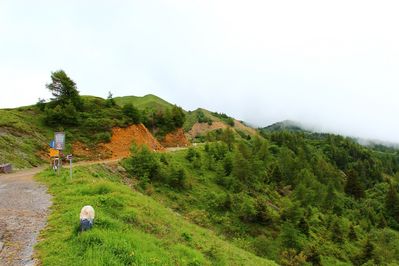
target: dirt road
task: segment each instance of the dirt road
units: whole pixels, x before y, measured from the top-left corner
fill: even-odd
[[[45,226],[47,217],[47,211],[51,203],[51,197],[47,194],[46,187],[39,184],[33,180],[33,176],[45,168],[41,167],[4,175],[6,174],[0,174],[0,265],[35,265],[35,261],[32,260],[33,248],[40,230]]]
[[[40,231],[45,226],[47,219],[48,209],[51,205],[51,197],[47,192],[46,187],[34,181],[33,176],[46,168],[45,166],[36,168],[24,170],[9,174],[0,174],[0,266],[7,265],[13,266],[16,265],[35,265],[35,261],[32,259],[33,247]],[[102,163],[116,163],[120,159],[108,159],[110,160],[84,162],[74,163],[74,166],[83,165],[88,165]],[[63,167],[68,168],[68,163]]]

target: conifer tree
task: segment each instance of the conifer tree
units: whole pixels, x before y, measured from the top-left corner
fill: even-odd
[[[361,184],[358,179],[358,175],[353,169],[349,170],[347,176],[347,180],[345,188],[345,192],[350,195],[351,195],[357,199],[362,198],[364,195],[364,190]]]
[[[398,222],[399,222],[399,199],[398,194],[395,188],[391,183],[388,192],[386,196],[385,202],[385,206],[388,214]]]
[[[72,103],[77,110],[80,110],[82,106],[81,100],[79,95],[79,91],[77,90],[76,83],[70,78],[68,76],[62,69],[58,71],[52,72],[51,77],[52,82],[46,85],[46,86],[51,92],[54,97],[51,99],[61,106],[65,106],[69,103]]]
[[[353,225],[351,224],[349,229],[348,238],[352,241],[356,241],[357,239],[357,235]]]

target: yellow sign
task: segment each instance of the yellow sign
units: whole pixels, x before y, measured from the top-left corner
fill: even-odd
[[[59,150],[53,149],[54,148],[50,148],[49,152],[50,150],[50,157],[58,157],[59,155]]]

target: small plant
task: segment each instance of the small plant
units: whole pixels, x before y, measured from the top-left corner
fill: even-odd
[[[190,242],[192,241],[192,235],[190,233],[184,232],[183,232],[181,236],[182,236],[182,237],[185,241]]]

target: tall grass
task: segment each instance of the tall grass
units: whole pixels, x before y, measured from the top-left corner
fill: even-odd
[[[49,191],[53,196],[53,204],[47,227],[42,231],[40,243],[36,246],[37,256],[41,261],[43,265],[276,265],[272,262],[255,256],[232,245],[216,236],[213,232],[192,224],[179,215],[152,199],[140,193],[133,190],[121,182],[122,177],[103,166],[96,165],[87,167],[78,167],[74,169],[73,178],[69,179],[69,171],[64,171],[59,177],[49,170],[38,175],[37,179],[49,186]],[[92,205],[97,210],[94,229],[78,234],[79,214],[81,207],[88,204]]]

